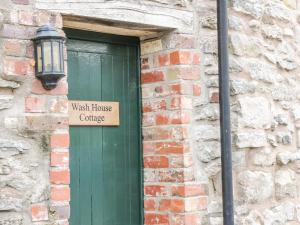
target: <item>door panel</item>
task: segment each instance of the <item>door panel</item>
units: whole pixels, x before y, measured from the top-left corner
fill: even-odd
[[[78,40],[70,38],[67,43],[68,55],[68,69],[69,99],[74,100],[105,101],[118,101],[120,105],[120,126],[114,127],[86,127],[74,126],[70,127],[70,136],[71,140],[70,151],[71,185],[71,225],[141,225],[141,185],[140,134],[139,104],[138,59],[137,45],[118,44],[103,42],[94,42],[83,40]]]

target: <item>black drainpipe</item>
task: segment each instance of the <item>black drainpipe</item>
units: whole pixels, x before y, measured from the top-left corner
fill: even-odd
[[[234,225],[233,200],[232,168],[231,143],[231,133],[230,110],[230,89],[229,80],[228,57],[228,25],[227,4],[227,0],[217,0],[217,14],[218,36],[218,57],[219,79],[219,89],[220,111],[220,122],[221,144],[221,152],[222,174],[222,188],[223,210],[223,225]]]

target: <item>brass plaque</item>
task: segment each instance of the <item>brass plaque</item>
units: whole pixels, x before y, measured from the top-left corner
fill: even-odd
[[[71,100],[73,101],[69,101],[68,110],[69,108],[69,125],[88,126],[117,126],[120,124],[119,119],[119,102],[115,102],[81,101],[77,101]]]

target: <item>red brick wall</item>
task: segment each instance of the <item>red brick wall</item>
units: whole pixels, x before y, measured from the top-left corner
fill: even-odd
[[[142,56],[141,63],[142,70],[141,77],[142,86],[143,118],[144,190],[145,225],[155,224],[166,225],[196,225],[201,223],[201,211],[206,209],[207,203],[207,189],[206,185],[198,183],[195,178],[193,156],[190,143],[191,139],[190,127],[192,120],[193,100],[201,95],[201,90],[199,81],[200,77],[200,61],[199,52],[193,48],[193,38],[181,37],[187,41],[178,44],[176,49],[166,49],[160,52]]]

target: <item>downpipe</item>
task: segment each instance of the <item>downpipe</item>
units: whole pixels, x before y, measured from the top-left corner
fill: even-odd
[[[218,44],[218,57],[219,79],[219,90],[220,124],[221,150],[222,178],[222,189],[223,211],[223,225],[234,225],[233,198],[233,190],[232,171],[231,136],[230,106],[230,91],[229,78],[228,55],[228,21],[227,4],[227,0],[217,0],[217,10]]]

